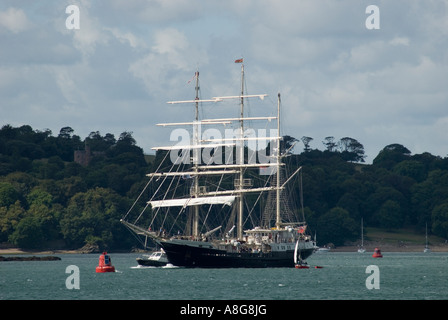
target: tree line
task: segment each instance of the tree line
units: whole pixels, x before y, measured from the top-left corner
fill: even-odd
[[[124,132],[117,138],[109,133],[103,135],[97,131],[92,132],[83,141],[71,127],[63,127],[55,137],[50,130],[35,130],[27,125],[16,127],[5,125],[0,130],[0,243],[9,243],[22,248],[35,249],[52,248],[77,249],[86,245],[96,245],[102,249],[115,250],[127,250],[139,245],[135,238],[119,221],[132,205],[146,183],[145,174],[154,170],[160,155],[156,154],[153,161],[146,161],[142,148],[138,147],[131,132]],[[346,137],[338,141],[328,136],[323,142],[325,150],[312,149],[309,143],[313,138],[301,137],[305,147],[301,154],[290,154],[287,158],[287,168],[292,171],[299,166],[303,167],[303,194],[306,217],[311,230],[317,233],[319,243],[332,243],[338,245],[359,239],[361,217],[367,226],[389,229],[412,227],[419,233],[427,222],[431,233],[448,239],[448,158],[443,158],[426,153],[414,155],[404,146],[397,144],[388,145],[376,156],[371,165],[364,164],[364,152],[362,144],[352,138]],[[88,164],[83,165],[74,161],[74,153],[78,150],[85,150],[87,145],[93,154]],[[282,149],[289,150],[296,139],[285,135]],[[297,184],[293,190],[300,190]]]
[[[443,238],[448,238],[448,157],[443,158],[426,153],[413,155],[405,146],[398,144],[390,144],[382,149],[370,165],[353,162],[353,158],[349,157],[339,150],[306,150],[300,154],[290,156],[289,164],[292,168],[303,165],[303,195],[307,220],[312,228],[318,235],[318,240],[321,244],[330,242],[340,246],[346,241],[355,241],[360,239],[360,224],[363,217],[364,226],[381,228],[389,230],[409,228],[418,233],[424,233],[425,225],[428,224],[428,232]]]
[[[128,249],[135,245],[135,241],[119,221],[136,197],[136,193],[146,173],[151,170],[141,148],[137,146],[131,132],[123,132],[117,140],[111,133],[102,136],[98,131],[92,132],[83,141],[70,126],[62,128],[57,136],[53,136],[50,130],[33,130],[28,124],[17,128],[5,124],[0,131],[0,242],[7,242],[23,248],[66,248],[75,249],[88,245],[96,245],[101,248]],[[75,150],[85,150],[86,145],[95,152],[89,164],[84,166],[74,161]]]

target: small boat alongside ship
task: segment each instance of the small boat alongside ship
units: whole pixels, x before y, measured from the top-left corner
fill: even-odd
[[[161,267],[166,266],[169,262],[166,254],[164,250],[162,248],[161,250],[155,251],[150,254],[144,254],[140,257],[136,258],[138,265],[143,266],[150,267],[148,266],[155,267]]]

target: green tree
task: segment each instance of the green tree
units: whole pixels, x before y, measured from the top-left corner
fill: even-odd
[[[359,229],[358,225],[353,218],[351,218],[347,210],[337,207],[330,210],[319,218],[317,228],[319,237],[319,241],[323,243],[332,243],[338,246],[343,245],[347,241],[353,241],[358,237],[357,229]]]
[[[13,233],[18,224],[25,215],[25,211],[22,207],[20,202],[16,201],[15,203],[9,206],[9,208],[5,207],[0,207],[0,242],[4,242],[8,241],[8,237]]]
[[[309,152],[311,150],[310,145],[310,144],[313,139],[313,138],[305,136],[304,135],[301,139],[302,143],[303,141],[304,147],[304,152]]]
[[[448,239],[448,202],[439,205],[434,208],[432,212],[432,231],[433,231],[435,235]]]
[[[53,202],[53,198],[51,194],[39,188],[35,188],[27,195],[26,199],[28,203],[29,206],[36,205],[43,205],[47,207],[51,207]]]
[[[393,169],[394,172],[400,175],[406,176],[411,178],[418,182],[419,182],[423,181],[426,177],[426,171],[424,165],[420,162],[413,160],[404,160],[395,165]]]
[[[67,140],[71,139],[74,132],[74,130],[70,127],[64,127],[60,129],[60,134],[59,132],[58,138],[64,139]]]
[[[42,229],[41,224],[38,218],[33,216],[26,216],[25,218],[21,219],[14,231],[9,237],[9,241],[15,245],[21,248],[28,249],[32,249],[41,247],[43,243],[44,239],[44,235]]]
[[[403,217],[401,208],[399,203],[392,200],[388,200],[382,204],[382,205],[375,215],[375,219],[380,227],[385,228],[389,230],[396,229],[402,227],[403,221]]]
[[[429,172],[426,180],[412,186],[411,191],[411,197],[412,211],[417,224],[422,225],[431,220],[431,213],[435,207],[444,203],[445,203],[448,198],[448,170],[437,169]]]
[[[23,172],[15,172],[8,174],[5,179],[5,183],[6,182],[10,183],[17,191],[19,195],[25,195],[29,193],[33,188],[39,184],[39,181],[34,177],[31,174]]]
[[[61,220],[61,231],[67,244],[71,247],[78,248],[89,242],[93,239],[102,239],[97,244],[106,248],[115,247],[121,247],[130,242],[124,239],[123,235],[126,230],[122,227],[119,221],[122,215],[129,207],[130,203],[116,193],[109,189],[101,188],[91,189],[84,193],[79,193],[72,197],[67,208],[66,212]]]
[[[355,139],[348,137],[344,137],[338,142],[338,146],[343,157],[345,161],[361,162],[365,162],[364,147],[362,144]]]
[[[327,151],[331,152],[335,152],[337,145],[335,141],[334,142],[335,138],[332,136],[327,136],[322,142],[325,146]]]
[[[53,197],[47,192],[39,188],[35,188],[25,197],[30,208],[25,212],[18,202],[8,211],[8,220],[6,223],[10,224],[14,231],[9,236],[9,241],[22,248],[36,248],[43,247],[47,241],[57,240],[59,236],[58,225],[58,217],[53,207]]]
[[[13,204],[19,199],[19,195],[16,190],[10,183],[4,182],[0,182],[0,207],[8,207]]]
[[[284,135],[286,136],[283,136],[280,142],[280,146],[281,154],[292,154],[292,150],[295,145],[298,141],[297,139],[288,135]]]
[[[377,157],[373,160],[373,164],[376,166],[385,168],[391,170],[394,166],[400,162],[405,160],[409,160],[411,152],[405,147],[399,144],[390,144],[381,150]]]

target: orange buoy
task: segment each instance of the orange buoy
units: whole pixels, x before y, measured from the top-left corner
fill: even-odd
[[[115,267],[112,265],[110,257],[107,253],[108,252],[103,252],[103,253],[99,258],[99,264],[96,268],[96,272],[99,273],[111,272],[115,272]]]
[[[374,258],[381,258],[383,257],[381,253],[381,250],[379,248],[375,248],[374,252],[372,256]]]

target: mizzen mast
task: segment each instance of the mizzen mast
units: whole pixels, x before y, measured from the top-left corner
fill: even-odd
[[[276,198],[276,225],[277,229],[279,229],[281,225],[282,220],[281,222],[280,201],[280,193],[281,191],[279,187],[280,187],[280,161],[281,163],[280,139],[277,139],[277,143],[276,164]],[[281,100],[280,97],[280,93],[278,93],[277,117],[277,130],[278,130],[277,134],[280,138],[280,104]]]

